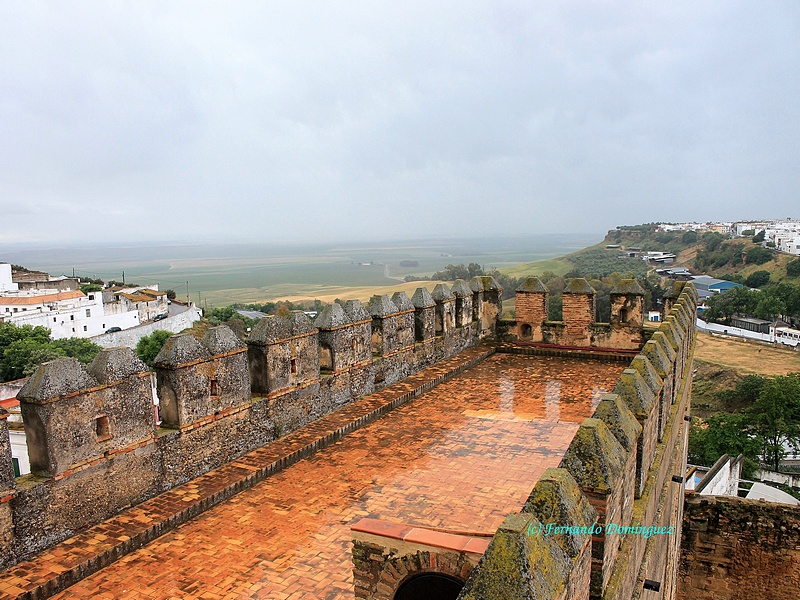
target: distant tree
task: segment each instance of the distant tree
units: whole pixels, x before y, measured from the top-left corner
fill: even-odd
[[[167,289],[165,292],[168,299],[171,300],[175,300],[176,298],[176,294],[175,290],[171,289]]]
[[[417,267],[419,266],[419,262],[415,260],[403,260],[399,262],[399,265],[403,267]]]
[[[766,270],[759,270],[750,274],[745,280],[745,285],[751,288],[760,288],[768,283],[770,279],[770,272]]]
[[[795,277],[800,277],[800,259],[795,259],[787,265],[786,270],[788,276]]]
[[[683,233],[681,239],[681,243],[688,245],[696,244],[698,239],[698,235],[696,231],[692,230]]]
[[[152,369],[154,361],[156,357],[166,342],[172,335],[169,331],[157,330],[150,335],[142,338],[138,341],[135,351],[137,355],[148,367]]]
[[[773,256],[771,251],[762,247],[753,247],[746,252],[746,262],[749,263],[761,265],[771,260]]]
[[[800,375],[794,375],[774,377],[765,383],[756,402],[750,411],[754,430],[761,444],[761,454],[763,461],[774,470],[778,470],[786,453],[785,444],[797,449],[800,445]]]
[[[102,291],[103,287],[101,285],[92,283],[87,283],[89,284],[84,284],[80,286],[80,290],[85,294],[90,294],[88,293]]]
[[[58,339],[51,342],[52,346],[61,350],[65,356],[76,358],[83,364],[90,364],[102,349],[99,345],[98,345],[85,338],[66,338],[64,339]]]
[[[786,306],[778,297],[768,294],[763,294],[758,299],[757,303],[753,312],[754,316],[761,319],[773,321],[779,316],[786,313]]]
[[[756,232],[755,233],[755,229],[750,229],[742,231],[742,235],[745,236],[754,236]]]
[[[735,457],[741,454],[746,458],[745,467],[746,476],[750,475],[758,461],[761,445],[755,434],[751,430],[751,422],[747,415],[732,413],[721,413],[705,420],[693,419],[689,437],[689,461],[700,465],[711,466],[724,454]]]
[[[765,230],[760,230],[757,234],[753,236],[752,241],[754,243],[759,244],[765,241]]]
[[[702,236],[701,240],[704,245],[708,251],[712,252],[718,248],[721,243],[725,240],[725,236],[724,236],[718,232],[707,232]]]

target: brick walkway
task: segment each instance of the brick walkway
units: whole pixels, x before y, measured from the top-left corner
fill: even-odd
[[[507,512],[517,510],[545,468],[557,465],[582,418],[591,414],[595,398],[612,386],[624,365],[546,357],[494,356],[462,375],[337,441],[348,423],[362,424],[373,414],[478,357],[481,350],[473,349],[348,407],[216,471],[132,509],[0,575],[0,597],[14,597],[43,583],[62,571],[69,578],[75,565],[87,564],[80,574],[107,563],[267,475],[271,477],[67,589],[58,598],[352,598],[349,526],[363,516],[466,532],[492,533]]]

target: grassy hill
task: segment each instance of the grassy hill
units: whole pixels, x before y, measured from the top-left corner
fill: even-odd
[[[564,276],[570,273],[596,277],[603,277],[615,272],[637,276],[644,276],[650,268],[639,258],[619,258],[622,250],[635,247],[647,251],[661,251],[675,253],[678,257],[676,264],[688,267],[691,271],[743,283],[755,271],[768,271],[771,283],[787,282],[800,285],[800,276],[790,276],[787,272],[788,265],[798,259],[792,256],[765,249],[748,238],[729,239],[721,234],[711,232],[699,235],[695,232],[656,232],[648,225],[641,226],[623,227],[608,232],[604,240],[600,243],[562,257],[526,263],[503,269],[503,273],[513,277],[542,276],[549,272],[556,276]],[[615,244],[618,248],[606,248]]]

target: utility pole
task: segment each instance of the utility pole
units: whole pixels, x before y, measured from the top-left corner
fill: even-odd
[[[186,283],[187,305],[190,301],[189,286],[189,284],[188,279],[186,282]]]
[[[125,284],[125,273],[123,269],[122,274],[122,279],[123,287]]]

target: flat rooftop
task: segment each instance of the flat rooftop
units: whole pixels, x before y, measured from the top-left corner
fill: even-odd
[[[611,390],[626,363],[555,357],[496,354],[467,371],[241,493],[60,593],[56,598],[226,598],[317,599],[353,598],[350,525],[365,517],[467,533],[492,535],[507,513],[519,510],[545,469],[558,466],[581,421],[591,415],[601,395]]]

